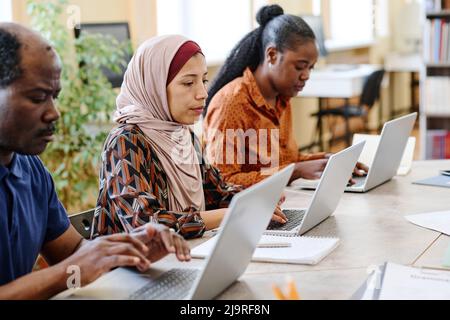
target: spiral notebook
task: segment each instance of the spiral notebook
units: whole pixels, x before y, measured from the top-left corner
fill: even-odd
[[[252,261],[257,262],[271,262],[276,263],[299,264],[314,265],[318,263],[333,251],[339,244],[339,238],[312,237],[289,235],[285,234],[281,236],[277,235],[263,235],[260,241],[260,245],[253,254]],[[194,258],[204,258],[208,256],[212,250],[216,241],[216,237],[214,237],[191,250],[191,256]],[[283,245],[288,243],[288,246]]]
[[[395,264],[390,262],[386,264],[384,272],[382,275],[379,294],[377,298],[380,300],[448,300],[450,296],[450,272],[446,270],[413,267]]]

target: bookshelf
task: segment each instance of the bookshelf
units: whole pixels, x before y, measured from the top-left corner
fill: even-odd
[[[427,0],[425,3],[425,18],[423,46],[424,50],[424,67],[421,73],[421,108],[420,117],[421,153],[422,159],[450,159],[450,0]]]

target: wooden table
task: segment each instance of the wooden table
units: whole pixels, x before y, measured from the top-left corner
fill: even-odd
[[[295,280],[302,299],[349,299],[362,283],[366,280],[370,268],[388,261],[406,265],[437,267],[450,243],[450,238],[433,231],[416,226],[408,222],[403,216],[407,215],[433,211],[449,210],[450,189],[414,185],[410,182],[436,175],[439,169],[449,167],[450,161],[414,162],[412,171],[407,177],[396,177],[389,182],[365,194],[357,194],[345,193],[334,215],[309,232],[307,236],[338,236],[341,241],[340,246],[320,263],[314,266],[262,263],[251,263],[246,272],[237,282],[221,295],[218,299],[274,299],[271,288],[273,283],[286,287],[286,278],[290,277]],[[308,204],[312,193],[307,192],[294,196],[289,192],[287,201],[304,206]],[[193,246],[204,240],[191,241]],[[198,260],[193,262],[200,265]]]
[[[242,277],[218,297],[218,299],[245,300],[274,299],[272,288],[273,283],[286,288],[286,278],[294,279],[302,299],[349,299],[366,279],[371,268],[388,261],[411,266],[438,266],[450,242],[450,238],[443,236],[439,233],[413,225],[404,218],[405,215],[434,211],[448,210],[450,206],[449,198],[450,189],[413,185],[413,181],[436,175],[439,169],[450,167],[450,161],[414,162],[412,171],[407,177],[396,177],[389,182],[365,194],[344,194],[335,214],[306,234],[310,236],[338,236],[341,241],[340,246],[321,262],[314,266],[287,264],[261,263],[251,263]],[[176,267],[201,267],[205,260],[195,259],[189,263],[180,264],[173,256],[170,256],[153,265],[153,268],[165,270]],[[312,192],[287,192],[287,206],[295,205],[301,207],[307,206],[311,198]],[[192,248],[206,240],[208,234],[204,238],[190,241]],[[229,259],[233,259],[231,252]]]

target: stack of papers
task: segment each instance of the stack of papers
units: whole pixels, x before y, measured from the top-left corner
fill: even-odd
[[[446,300],[450,299],[450,271],[420,268],[415,268],[391,263],[387,263],[376,272],[374,272],[352,298],[356,300]]]
[[[382,282],[379,296],[379,300],[448,300],[450,297],[450,271],[446,271],[429,269],[414,268],[393,264],[387,264]]]

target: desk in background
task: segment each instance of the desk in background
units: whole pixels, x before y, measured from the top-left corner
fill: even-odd
[[[361,95],[365,81],[370,74],[382,68],[381,66],[364,64],[360,65],[327,65],[312,71],[310,77],[303,91],[298,94],[300,98],[319,98],[319,111],[326,107],[325,103],[326,99],[334,98],[345,99],[346,105],[350,99]],[[303,148],[309,149],[317,145],[324,151],[323,132],[323,126],[319,120],[317,126],[319,133],[319,139],[308,146]]]
[[[328,65],[314,70],[313,70],[309,79],[303,91],[299,93],[299,97],[320,98],[341,98],[345,99],[355,97],[361,94],[364,84],[366,78],[373,72],[381,69],[381,67],[377,65]]]
[[[415,88],[419,86],[419,81],[415,79],[415,75],[420,72],[423,65],[423,60],[420,54],[407,54],[391,53],[387,55],[386,54],[384,68],[390,75],[390,91],[389,114],[391,120],[398,114],[395,111],[395,81],[394,77],[395,73],[410,73],[410,100],[411,106],[406,110],[400,110],[400,112],[414,112],[419,110],[419,104],[416,98],[415,93]]]

